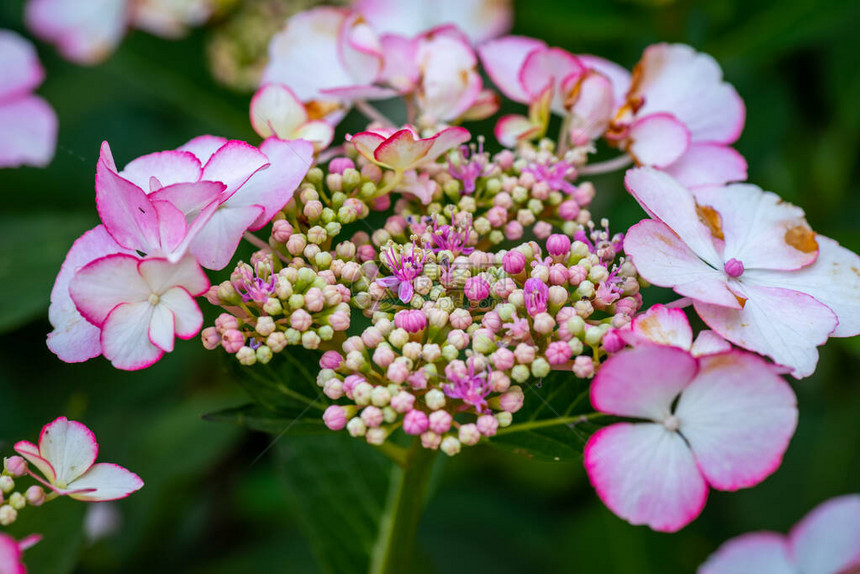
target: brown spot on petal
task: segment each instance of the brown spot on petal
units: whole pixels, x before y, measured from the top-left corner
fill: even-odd
[[[721,240],[725,239],[722,229],[722,223],[720,214],[716,210],[709,206],[701,206],[697,204],[696,207],[696,211],[700,221],[706,226],[714,237]]]
[[[741,297],[735,294],[736,295],[734,295],[738,303],[741,307],[742,308],[744,308],[747,301],[747,299],[743,297]]]
[[[804,253],[809,253],[817,251],[819,247],[815,237],[815,233],[810,229],[802,225],[797,225],[787,229],[784,237],[786,244]]]
[[[307,103],[306,108],[308,115],[309,121],[322,119],[331,113],[341,108],[340,104],[336,102],[330,101],[315,100]]]

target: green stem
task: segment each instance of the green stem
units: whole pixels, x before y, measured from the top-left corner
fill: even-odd
[[[417,437],[408,452],[402,467],[397,466],[393,468],[387,506],[380,525],[380,530],[373,553],[370,570],[370,574],[399,574],[412,571],[410,566],[413,556],[413,549],[418,525],[424,506],[430,475],[437,452],[423,447]]]
[[[498,430],[497,435],[509,434],[560,425],[575,424],[584,422],[605,416],[608,416],[603,413],[591,413],[586,415],[578,415],[562,417],[551,419],[527,422],[509,426]]]

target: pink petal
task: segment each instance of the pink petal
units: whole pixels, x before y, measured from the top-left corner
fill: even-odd
[[[697,300],[731,308],[740,308],[740,303],[735,294],[728,289],[725,274],[706,264],[667,226],[659,221],[643,220],[631,228],[624,238],[624,250],[632,259],[640,275],[652,283],[660,286],[673,288],[677,293]]]
[[[173,260],[179,260],[184,254],[184,247],[182,243],[187,234],[187,226],[185,214],[168,201],[153,201],[152,205],[158,217],[159,243],[160,248],[157,254],[162,254]]]
[[[685,125],[671,115],[663,113],[646,116],[632,124],[629,129],[629,138],[633,141],[626,150],[631,154],[638,164],[661,168],[669,165],[681,158],[690,145],[690,134]]]
[[[154,306],[148,332],[149,339],[151,343],[166,353],[172,352],[174,347],[174,335],[175,327],[173,314],[168,307],[159,304]]]
[[[479,56],[486,71],[494,83],[509,99],[521,103],[527,103],[531,97],[520,82],[520,71],[529,54],[536,50],[546,49],[546,44],[539,40],[531,38],[518,36],[509,36],[504,38],[487,42],[478,48]]]
[[[173,287],[181,287],[187,290],[192,296],[199,296],[209,288],[209,279],[194,259],[190,257],[186,257],[176,263],[172,264],[163,259],[147,259],[139,262],[138,268],[140,275],[146,283],[150,292],[161,296]]]
[[[711,487],[722,490],[735,490],[752,486],[762,481],[780,466],[783,455],[796,428],[798,415],[796,398],[790,386],[773,371],[772,367],[757,356],[739,351],[700,358],[700,373],[681,395],[674,414],[680,421],[680,430],[695,455],[698,465]]]
[[[756,532],[737,537],[725,543],[698,569],[697,574],[744,574],[748,573],[763,574],[796,574],[797,570],[790,557],[785,537],[777,533],[765,532]]]
[[[95,436],[89,428],[78,422],[69,420],[65,417],[60,417],[42,428],[39,440],[39,450],[42,457],[51,464],[56,473],[56,477],[53,482],[62,488],[75,480],[93,466],[98,454],[98,445]]]
[[[417,139],[412,131],[408,129],[402,129],[381,143],[374,153],[375,161],[397,171],[404,171],[426,161],[430,161],[428,155],[435,142],[429,139]]]
[[[3,83],[0,87],[0,101],[13,99],[19,96],[27,95],[41,84],[44,79],[44,70],[39,61],[38,55],[33,45],[28,41],[18,34],[9,30],[0,30],[0,67],[3,71]]]
[[[665,167],[664,171],[672,176],[682,185],[689,188],[693,188],[708,185],[723,185],[730,182],[743,181],[747,179],[747,163],[743,156],[734,149],[721,144],[701,143],[693,143],[678,160]]]
[[[659,344],[677,347],[689,351],[693,341],[693,333],[690,325],[683,310],[675,308],[669,308],[660,304],[652,306],[646,313],[637,316],[632,323],[632,332],[653,342]]]
[[[116,47],[124,36],[128,17],[128,3],[115,0],[90,0],[84,3],[71,3],[66,0],[30,0],[26,5],[26,21],[29,28],[38,36],[44,40],[56,44],[64,57],[79,64],[92,65],[104,60]]]
[[[177,149],[180,151],[186,151],[192,153],[202,165],[206,164],[209,160],[228,140],[217,136],[205,135],[194,138]]]
[[[104,356],[108,359],[115,368],[125,370],[139,370],[150,366],[156,362],[163,356],[164,352],[150,342],[149,329],[154,307],[147,301],[135,303],[126,303],[119,305],[112,310],[102,326],[101,341]]]
[[[793,376],[800,378],[808,376],[814,372],[818,357],[817,346],[823,344],[837,326],[837,318],[828,307],[806,294],[781,288],[755,286],[744,283],[742,287],[741,295],[747,299],[742,309],[734,309],[693,301],[696,311],[709,327],[734,344],[770,357],[777,363],[791,368]]]
[[[320,94],[334,100],[344,103],[348,103],[357,100],[375,100],[395,98],[400,94],[397,90],[373,85],[349,85],[349,86],[321,89]],[[330,121],[333,124],[337,124],[342,117],[333,114],[325,116],[326,121]]]
[[[341,26],[338,40],[341,63],[354,79],[353,84],[371,84],[381,73],[383,66],[383,59],[382,47],[377,33],[371,25],[357,12],[351,12]]]
[[[22,561],[22,550],[16,540],[7,534],[0,533],[0,571],[4,574],[27,574],[27,570]]]
[[[527,55],[519,72],[519,80],[528,95],[530,101],[538,100],[548,87],[552,87],[553,95],[551,109],[558,114],[565,114],[564,103],[565,96],[562,87],[565,83],[569,85],[573,78],[578,78],[586,72],[584,65],[573,55],[559,48],[548,48],[541,50],[534,50]]]
[[[723,257],[725,261],[735,259],[742,262],[746,269],[796,270],[813,262],[819,254],[815,236],[805,219],[803,210],[784,201],[773,192],[765,192],[756,186],[748,184],[735,184],[724,187],[696,190],[696,200],[699,205],[713,208],[720,216],[722,232],[725,238]]]
[[[56,481],[57,474],[50,462],[43,458],[37,446],[27,441],[20,441],[13,446],[15,451],[38,469],[51,484]]]
[[[534,125],[530,119],[521,115],[506,115],[499,119],[494,130],[494,134],[499,142],[506,147],[514,148],[519,141],[531,138],[532,134],[537,134],[542,127]]]
[[[218,149],[209,159],[204,166],[201,179],[204,180],[223,183],[226,187],[223,193],[225,198],[229,197],[241,187],[258,171],[268,165],[267,157],[263,152],[243,141],[231,140]]]
[[[88,492],[70,493],[70,498],[83,501],[102,502],[124,498],[143,487],[144,483],[137,475],[118,465],[107,463],[97,463],[84,475],[75,481],[73,485],[73,489]]]
[[[691,355],[698,357],[726,352],[732,349],[731,344],[720,336],[715,332],[711,330],[701,330],[697,336],[690,349]]]
[[[153,34],[168,38],[180,38],[186,33],[189,26],[198,26],[204,24],[216,8],[216,4],[210,0],[185,0],[180,2],[160,0],[143,0],[133,3],[134,12],[133,17],[135,27]]]
[[[334,137],[334,127],[326,121],[316,120],[304,124],[294,132],[294,138],[312,142],[316,153],[329,147]]]
[[[313,144],[303,140],[281,140],[277,138],[268,138],[261,144],[260,151],[266,156],[269,166],[255,173],[234,196],[227,200],[226,206],[233,208],[238,207],[261,206],[264,210],[248,229],[253,231],[262,228],[289,201],[312,165],[313,157]]]
[[[123,178],[145,191],[151,190],[151,178],[154,177],[160,182],[161,186],[169,186],[176,183],[189,182],[195,182],[199,180],[202,172],[201,163],[192,153],[185,151],[171,150],[149,154],[138,158],[129,163],[119,175]]]
[[[374,161],[374,154],[378,147],[384,142],[386,138],[379,134],[367,131],[369,132],[363,132],[353,135],[349,138],[350,143],[355,147],[356,151],[369,160]]]
[[[74,276],[69,285],[69,292],[79,312],[89,321],[95,325],[102,326],[110,312],[119,304],[130,302],[147,301],[151,291],[149,287],[138,273],[139,258],[126,254],[112,254],[95,260],[80,269]]]
[[[186,340],[195,336],[201,329],[203,322],[203,315],[195,301],[183,287],[175,287],[163,293],[160,297],[160,305],[169,309],[173,316],[176,336]]]
[[[678,44],[659,44],[648,47],[636,68],[634,85],[629,98],[644,98],[644,104],[637,112],[637,117],[644,117],[656,113],[671,113],[689,129],[692,142],[708,142],[730,144],[737,140],[743,128],[745,117],[745,109],[742,101],[733,87],[722,81],[722,72],[717,62],[709,55],[697,52],[689,46]]]
[[[0,132],[3,136],[0,140],[0,167],[15,167],[26,165],[45,167],[50,163],[54,156],[56,145],[58,124],[55,112],[41,97],[31,95],[0,103]]]
[[[49,319],[54,329],[47,337],[47,346],[64,362],[81,362],[100,355],[100,329],[84,319],[77,309],[69,293],[69,285],[77,271],[89,263],[104,256],[116,253],[131,253],[118,245],[110,236],[103,226],[99,225],[81,236],[73,245],[67,255],[55,282],[51,294],[51,304],[49,308]]]
[[[464,128],[460,127],[448,127],[428,139],[432,142],[432,146],[428,152],[424,161],[429,162],[434,161],[440,156],[446,153],[452,149],[464,143],[468,142],[471,137],[470,132]]]
[[[96,178],[96,200],[98,212],[107,230],[116,242],[126,248],[147,253],[158,251],[159,241],[158,216],[147,195],[142,189],[121,177],[111,168],[112,160],[107,142],[102,145],[102,157],[98,163]]]
[[[603,134],[607,129],[614,110],[614,104],[611,81],[599,73],[589,72],[578,82],[578,95],[576,101],[570,108],[571,119],[570,134],[570,140],[575,145],[586,145]]]
[[[394,34],[384,34],[380,39],[383,52],[385,56],[383,69],[379,80],[391,86],[403,93],[411,92],[419,80],[421,73],[416,61],[417,41],[408,37]]]
[[[212,217],[190,243],[190,252],[203,267],[214,270],[221,270],[229,264],[244,234],[264,213],[263,207],[258,205],[231,207],[225,204],[218,208]]]
[[[678,531],[698,516],[705,505],[708,488],[696,465],[691,452],[680,435],[656,424],[641,424],[619,423],[599,430],[588,440],[584,455],[584,464],[590,480],[604,504],[614,513],[634,525],[645,524],[655,530],[666,532]]]
[[[810,295],[828,307],[836,314],[839,323],[830,336],[841,337],[848,337],[860,334],[860,265],[860,256],[841,246],[835,240],[816,234],[819,251],[817,260],[812,264],[799,270],[786,272],[753,269],[743,275],[743,281],[748,284],[793,289]]]
[[[285,139],[290,138],[297,129],[308,121],[308,115],[303,104],[286,85],[274,83],[270,83],[262,86],[252,98],[250,108],[250,118],[253,128],[261,137],[265,138],[275,135]]]
[[[481,78],[476,69],[477,59],[468,41],[452,28],[431,31],[419,40],[415,58],[418,67],[421,71],[418,99],[422,114],[428,118],[445,121],[452,121],[467,111],[477,98],[483,87]]]
[[[806,574],[848,573],[850,568],[860,566],[860,495],[852,494],[833,498],[819,505],[803,518],[792,530],[789,535],[789,544],[790,550],[799,569]]]
[[[497,113],[501,105],[500,97],[495,91],[488,89],[484,89],[478,95],[469,108],[462,114],[461,119],[464,121],[478,121],[489,118]]]
[[[612,85],[613,94],[614,110],[620,107],[624,104],[631,82],[631,76],[630,72],[621,66],[615,63],[600,57],[588,54],[578,54],[577,57],[582,64],[587,68],[597,72],[609,79]]]
[[[662,421],[670,415],[673,401],[692,381],[698,370],[697,362],[688,352],[673,347],[649,345],[619,352],[606,361],[598,371],[591,388],[591,402],[596,410],[616,415]]]
[[[201,181],[192,183],[178,183],[167,186],[150,193],[149,197],[152,202],[163,201],[168,202],[178,209],[187,219],[193,220],[206,209],[209,204],[220,199],[226,187],[222,182]]]
[[[714,236],[709,228],[702,222],[704,218],[698,209],[693,195],[670,176],[652,168],[635,168],[627,171],[625,178],[625,185],[628,190],[650,216],[663,222],[700,258],[712,267],[722,271],[723,260],[718,254],[714,245]]]

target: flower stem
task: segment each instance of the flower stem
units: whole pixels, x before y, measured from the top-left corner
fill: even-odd
[[[533,421],[512,425],[508,427],[499,429],[497,435],[509,434],[560,425],[565,425],[581,423],[605,416],[607,416],[603,413],[591,413],[586,415],[575,415],[543,420]]]
[[[580,175],[594,175],[608,173],[625,168],[629,165],[633,163],[633,159],[628,155],[625,154],[616,158],[602,162],[584,166],[578,170]]]
[[[388,499],[385,513],[382,518],[379,535],[376,542],[371,562],[370,574],[396,574],[412,571],[410,567],[417,528],[424,506],[430,475],[437,452],[423,447],[417,437],[406,456],[403,466],[393,466]]]

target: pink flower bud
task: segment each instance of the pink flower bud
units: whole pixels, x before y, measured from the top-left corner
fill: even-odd
[[[392,349],[387,345],[385,346],[378,346],[374,351],[372,359],[374,363],[380,367],[385,368],[392,364],[395,358],[395,355]]]
[[[537,333],[545,335],[552,332],[556,324],[552,316],[545,312],[537,314],[534,318],[534,323],[533,328]]]
[[[724,272],[731,277],[736,278],[741,276],[745,270],[742,262],[734,258],[731,258],[725,263],[724,268]]]
[[[410,374],[410,370],[407,364],[404,360],[396,360],[387,367],[386,376],[390,382],[397,383],[402,383],[406,381]]]
[[[426,389],[428,381],[428,376],[425,370],[422,369],[414,373],[409,376],[408,380],[413,390],[417,390]]]
[[[406,232],[407,227],[407,223],[404,217],[399,215],[394,215],[387,218],[384,228],[390,235],[400,235]]]
[[[521,388],[518,386],[513,386],[499,397],[499,407],[504,411],[514,413],[521,409],[524,401],[524,395]]]
[[[478,302],[484,300],[489,296],[490,286],[488,282],[482,277],[478,276],[467,279],[464,286],[464,294],[471,302]]]
[[[308,289],[304,296],[304,305],[306,309],[312,313],[318,312],[322,310],[325,304],[325,299],[322,292],[319,288],[313,287]]]
[[[391,398],[390,405],[397,413],[407,413],[413,409],[415,400],[415,396],[406,391],[401,391]]]
[[[323,390],[324,394],[329,398],[333,400],[337,400],[343,396],[343,382],[336,378],[332,378],[334,379],[330,379],[324,383]]]
[[[23,476],[27,473],[28,465],[26,460],[20,456],[17,455],[4,459],[4,466],[7,473],[15,478]]]
[[[371,206],[372,210],[378,212],[382,211],[386,211],[390,208],[391,204],[391,199],[390,195],[386,194],[386,195],[381,196],[374,199]]]
[[[343,362],[343,356],[336,351],[331,350],[325,352],[322,356],[319,363],[320,368],[327,369],[339,369]]]
[[[476,422],[476,426],[478,430],[483,436],[490,437],[494,436],[497,432],[499,424],[496,418],[492,415],[487,414],[479,416]]]
[[[525,343],[519,343],[514,351],[514,355],[518,363],[523,364],[529,364],[535,359],[535,347]]]
[[[576,200],[571,199],[561,203],[558,208],[559,217],[567,221],[574,221],[580,215],[580,205]]]
[[[449,317],[449,321],[452,327],[456,329],[467,329],[472,323],[472,316],[466,309],[459,308],[451,312]]]
[[[293,233],[293,226],[286,220],[277,220],[273,222],[272,233],[272,237],[279,243],[286,243]]]
[[[637,312],[641,305],[641,302],[632,297],[625,297],[615,303],[615,312],[618,314],[622,314],[631,317]]]
[[[568,254],[571,246],[571,240],[567,235],[561,234],[553,234],[546,240],[546,248],[550,255],[556,257]]]
[[[325,424],[330,430],[337,431],[342,429],[346,426],[348,415],[346,411],[343,407],[336,405],[330,405],[325,411],[323,415],[323,420]]]
[[[485,216],[493,228],[500,228],[506,223],[508,215],[507,211],[504,207],[498,206],[494,206],[488,210]]]
[[[591,378],[594,374],[594,366],[592,358],[588,356],[580,355],[575,358],[572,370],[575,375],[580,378]]]
[[[595,196],[595,189],[593,184],[589,182],[583,182],[573,191],[573,199],[577,201],[582,206],[588,205]]]
[[[532,231],[537,238],[543,240],[550,236],[552,229],[552,225],[545,221],[538,221],[534,226]]]
[[[481,323],[483,327],[489,330],[494,333],[500,329],[502,325],[502,321],[496,311],[491,311],[486,313],[482,319]]]
[[[359,280],[362,275],[361,270],[361,266],[357,263],[353,261],[345,263],[341,272],[341,277],[345,280],[350,282],[354,282]]]
[[[303,235],[297,234],[291,235],[286,243],[286,246],[289,253],[293,255],[300,255],[304,250],[307,245],[307,239]]]
[[[360,416],[361,419],[367,427],[372,428],[380,426],[383,421],[383,413],[378,407],[372,406],[368,406],[363,409]]]
[[[376,251],[373,245],[369,244],[365,244],[357,248],[357,256],[358,260],[363,262],[368,261],[373,261],[376,256]]]
[[[221,333],[227,330],[234,329],[238,329],[239,327],[237,318],[227,313],[222,313],[215,319],[215,326],[217,330]]]
[[[361,176],[368,179],[378,184],[381,180],[383,175],[382,169],[377,165],[369,163],[361,167]]]
[[[516,283],[509,277],[505,277],[496,282],[493,286],[493,291],[494,295],[502,299],[507,299],[509,295],[517,289]]]
[[[354,374],[346,377],[343,382],[343,391],[346,396],[352,400],[354,397],[354,391],[357,386],[362,383],[366,382],[365,378],[361,375]]]
[[[229,329],[222,334],[221,341],[222,346],[227,353],[237,353],[244,345],[245,338],[242,332],[236,329]]]
[[[525,269],[526,261],[526,257],[519,251],[515,250],[507,251],[503,257],[502,266],[505,272],[512,275],[516,275],[520,273]]]
[[[493,371],[490,376],[490,380],[492,387],[493,392],[503,393],[509,389],[511,382],[509,377],[501,371]]]
[[[447,342],[452,345],[456,348],[460,350],[464,349],[468,346],[469,342],[469,336],[462,330],[457,329],[450,331],[447,337]]]
[[[567,282],[569,273],[567,267],[561,264],[555,264],[550,267],[548,276],[548,280],[551,285],[558,286],[564,285]]]
[[[569,345],[562,341],[554,341],[548,345],[545,355],[548,362],[552,365],[561,365],[567,362],[571,356],[571,350]]]
[[[481,434],[477,427],[477,425],[472,423],[460,425],[458,436],[460,442],[465,445],[470,446],[477,444],[480,440]]]
[[[336,173],[342,175],[346,169],[355,169],[355,164],[352,159],[345,157],[339,157],[331,160],[328,167],[330,173]]]
[[[513,352],[505,348],[499,348],[490,356],[495,369],[502,371],[509,370],[514,366],[515,360],[515,356]]]
[[[429,419],[429,429],[434,432],[441,435],[447,432],[451,427],[453,420],[452,415],[446,411],[442,410],[437,410],[430,414]]]
[[[496,155],[494,159],[497,165],[504,170],[508,170],[512,167],[514,162],[516,158],[513,152],[510,150],[505,149]]]
[[[364,330],[361,335],[361,340],[367,348],[375,348],[384,341],[384,338],[377,327],[371,326]]]
[[[602,345],[605,351],[609,353],[615,353],[620,351],[627,345],[616,329],[613,328],[608,330],[604,335],[602,339]]]
[[[28,504],[35,507],[41,506],[46,501],[46,494],[43,488],[37,485],[33,485],[25,491],[25,498]]]
[[[403,310],[396,313],[394,319],[394,323],[397,328],[401,328],[410,333],[417,333],[423,331],[426,327],[427,323],[427,319],[424,312],[420,310]]]
[[[421,434],[421,441],[423,447],[429,449],[434,450],[438,449],[442,441],[442,437],[439,435],[431,431],[427,431]]]
[[[321,202],[317,200],[312,200],[305,204],[303,208],[303,212],[304,216],[311,220],[317,220],[321,215],[323,210],[323,206]]]
[[[505,238],[511,241],[515,241],[521,239],[524,231],[523,226],[520,222],[516,221],[510,221],[505,227],[504,232]]]
[[[221,304],[221,300],[218,296],[219,285],[211,285],[207,291],[205,292],[204,297],[210,304],[217,306]]]
[[[588,274],[588,270],[583,266],[579,265],[575,265],[568,268],[568,281],[570,285],[575,287],[587,279]]]
[[[404,417],[403,422],[403,430],[406,434],[415,435],[419,435],[425,432],[430,424],[427,416],[423,411],[417,410],[410,410]]]
[[[221,342],[221,337],[215,327],[206,327],[201,333],[201,339],[204,347],[208,350],[213,350],[219,346]]]
[[[290,315],[290,324],[292,328],[303,332],[309,329],[312,323],[312,318],[310,314],[303,309],[298,309]]]
[[[329,324],[335,332],[346,331],[350,325],[350,315],[343,311],[335,311],[329,318]]]
[[[534,184],[531,189],[531,196],[537,199],[544,200],[548,198],[551,191],[550,185],[545,182],[541,181]]]

